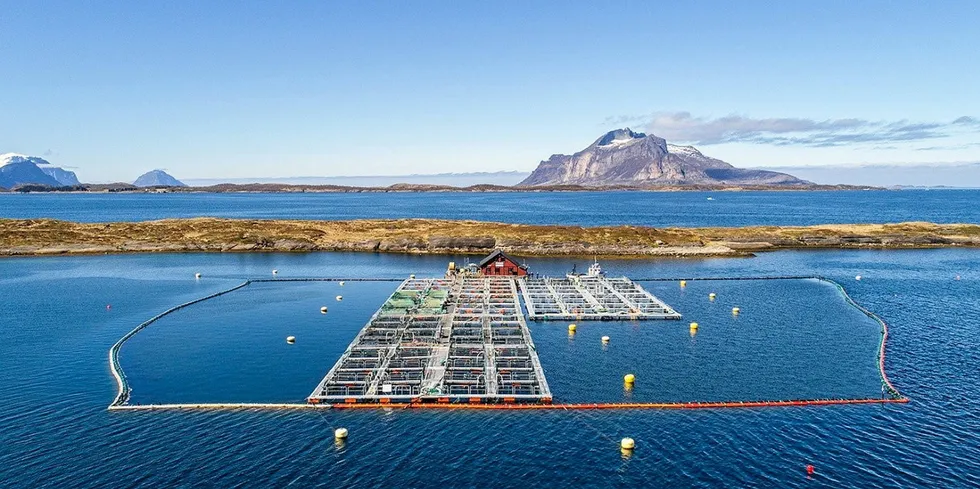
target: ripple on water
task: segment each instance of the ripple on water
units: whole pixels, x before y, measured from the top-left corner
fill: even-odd
[[[975,311],[980,309],[980,266],[972,250],[771,253],[749,260],[607,262],[605,268],[634,275],[823,274],[844,281],[855,300],[884,317],[892,327],[887,360],[890,377],[912,401],[907,405],[687,412],[663,411],[565,412],[268,412],[264,411],[111,413],[104,410],[115,388],[104,361],[108,347],[133,325],[155,313],[205,291],[186,278],[201,270],[209,277],[262,273],[277,267],[284,276],[301,269],[315,275],[382,272],[397,277],[428,268],[441,270],[448,258],[337,254],[303,255],[175,255],[9,260],[0,262],[0,332],[0,358],[5,372],[0,378],[0,479],[13,487],[195,486],[303,485],[308,486],[582,486],[676,486],[975,487],[980,485],[980,448],[974,433],[980,432],[980,322]],[[344,297],[350,320],[310,324],[296,346],[322,348],[306,375],[318,380],[350,340],[339,329],[355,332],[364,324],[354,297],[364,294],[367,315],[377,306],[367,289]],[[698,295],[667,288],[654,291],[707,318],[696,338],[698,348],[708,348],[713,332],[723,333],[744,325],[716,326],[709,310],[698,311]],[[166,396],[186,391],[187,385],[148,378],[136,383],[137,394]],[[642,327],[637,340],[647,347],[670,343],[669,325]],[[122,356],[135,375],[148,374],[162,363],[138,355],[135,347]],[[256,322],[238,331],[268,335],[284,346],[280,321]],[[564,328],[558,325],[548,362],[558,365],[569,346]],[[582,388],[569,374],[592,375],[571,369],[550,375],[559,389]],[[562,272],[569,260],[533,260],[535,270]],[[625,435],[636,439],[638,447],[632,457],[623,458],[616,442]],[[330,432],[339,425],[351,429],[350,441],[338,449]],[[260,367],[248,373],[265,386],[282,379]],[[588,347],[587,336],[600,333],[590,325],[580,327],[575,347]],[[672,378],[662,365],[639,378],[666,382]],[[552,340],[546,325],[532,325],[543,349]],[[306,379],[274,392],[307,394]],[[184,363],[199,361],[177,357],[176,372],[193,371]],[[816,477],[808,482],[803,469],[808,462],[816,465]],[[617,337],[632,334],[625,329],[616,333],[610,348],[626,348]],[[690,350],[664,348],[663,357],[688,354]],[[39,280],[10,279],[44,269]],[[817,359],[817,368],[832,371],[836,363]],[[160,330],[162,345],[180,344]],[[108,315],[103,306],[111,300],[114,309]],[[804,286],[819,296],[820,286]]]

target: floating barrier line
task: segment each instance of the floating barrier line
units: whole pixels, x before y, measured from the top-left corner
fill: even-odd
[[[807,276],[776,276],[665,278],[649,278],[633,279],[633,282],[704,281],[792,280],[815,279],[834,285],[848,304],[852,305],[881,326],[881,337],[877,354],[879,373],[883,388],[890,397],[874,398],[712,402],[664,403],[581,403],[559,404],[494,404],[432,403],[414,402],[393,404],[368,403],[320,404],[298,403],[208,403],[128,405],[131,389],[119,360],[119,352],[123,344],[140,331],[158,320],[178,310],[240,289],[256,282],[337,282],[341,281],[380,282],[402,281],[402,279],[376,278],[301,278],[250,279],[236,286],[173,307],[140,324],[117,341],[109,350],[110,369],[117,382],[118,392],[108,410],[183,410],[248,409],[473,409],[481,410],[588,409],[702,409],[747,408],[906,403],[910,400],[892,384],[885,371],[886,344],[889,332],[887,323],[879,316],[854,301],[841,284],[827,277],[811,275]]]
[[[371,282],[403,282],[405,278],[336,278],[299,277],[295,278],[275,278],[253,279],[249,280],[253,283],[288,282]]]
[[[248,280],[236,286],[172,307],[140,324],[117,341],[109,350],[109,362],[111,371],[117,383],[118,391],[116,396],[110,405],[110,409],[126,404],[130,398],[131,388],[119,361],[119,353],[122,345],[140,331],[160,319],[172,313],[191,305],[229,293],[247,286],[252,282]]]
[[[809,275],[807,276],[755,276],[733,277],[686,277],[664,278],[630,278],[635,282],[668,282],[691,281],[745,281],[768,280],[790,280],[813,279],[822,279],[824,277]]]
[[[887,376],[885,369],[886,344],[889,333],[888,325],[881,317],[857,303],[848,293],[842,284],[832,279],[817,275],[807,276],[754,276],[732,277],[699,277],[677,278],[649,278],[631,279],[636,282],[645,281],[649,282],[708,281],[743,281],[766,280],[802,280],[811,279],[825,282],[835,286],[846,302],[876,322],[881,326],[881,337],[877,354],[879,375],[884,389],[894,400],[907,402],[908,398],[899,392]]]
[[[132,411],[176,410],[246,410],[250,409],[281,410],[321,410],[325,409],[370,410],[384,409],[395,410],[420,409],[443,410],[599,410],[622,409],[714,409],[790,407],[843,405],[908,403],[908,398],[862,398],[860,399],[825,399],[761,401],[637,403],[574,403],[560,404],[529,403],[519,404],[422,403],[418,402],[381,404],[377,403],[340,403],[336,404],[284,403],[198,403],[176,404],[118,405],[109,406],[109,410]]]
[[[823,277],[814,277],[820,280],[833,284],[848,303],[856,308],[864,314],[878,323],[881,327],[881,335],[878,353],[878,369],[882,383],[889,395],[896,399],[907,399],[891,382],[886,373],[885,366],[886,344],[889,333],[889,329],[887,324],[881,317],[862,306],[852,299],[844,287],[839,283],[831,279]]]
[[[542,403],[508,404],[432,403],[413,403],[381,405],[376,403],[357,403],[333,404],[332,409],[380,409],[378,408],[469,410],[554,410],[558,409],[571,410],[636,409],[714,409],[817,406],[863,404],[875,404],[908,403],[908,398],[861,398],[857,399],[821,399],[799,400],[717,402],[674,402],[660,403],[652,402],[630,403],[583,403],[549,404]]]

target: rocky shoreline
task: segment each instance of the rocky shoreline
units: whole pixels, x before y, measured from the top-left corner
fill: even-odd
[[[421,219],[336,221],[252,220],[193,218],[142,222],[82,223],[45,219],[0,219],[0,256],[27,256],[158,252],[294,252],[343,251],[436,254],[483,254],[496,248],[519,255],[536,256],[593,255],[628,257],[682,257],[749,256],[756,252],[784,249],[895,249],[951,247],[980,247],[980,225],[920,223],[829,225],[792,227],[762,226],[735,228],[659,228],[632,226],[581,227],[575,226],[542,226],[483,222]]]

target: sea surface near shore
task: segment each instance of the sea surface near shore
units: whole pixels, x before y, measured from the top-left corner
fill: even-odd
[[[417,487],[433,486],[556,487],[732,486],[737,487],[968,487],[980,485],[980,400],[980,301],[980,263],[971,249],[775,251],[753,259],[655,260],[606,260],[603,264],[612,274],[632,276],[824,275],[844,283],[854,299],[890,322],[887,368],[893,383],[912,400],[908,405],[689,411],[540,412],[287,412],[265,411],[112,413],[105,410],[116,389],[105,360],[109,346],[133,326],[172,305],[228,287],[247,277],[292,276],[376,276],[439,275],[449,260],[465,261],[467,257],[345,253],[285,254],[165,254],[27,258],[0,261],[0,364],[0,482],[11,487],[210,486]],[[352,287],[337,304],[332,291],[274,292],[258,317],[212,314],[200,320],[164,324],[122,350],[121,361],[133,376],[134,398],[145,401],[255,395],[290,400],[324,372],[385,294],[383,287]],[[739,350],[725,338],[767,355],[783,347],[779,335],[756,336],[773,327],[804,342],[810,332],[819,340],[821,323],[836,331],[874,327],[844,313],[809,308],[807,297],[824,301],[822,289],[786,290],[719,289],[718,304],[742,300],[746,319],[769,300],[798,297],[786,310],[816,315],[797,322],[781,316],[767,323],[721,323],[727,315],[712,315],[705,295],[710,285],[692,282],[683,294],[672,282],[649,285],[681,310],[703,318],[698,336],[690,339],[685,321],[630,324],[590,323],[570,343],[562,323],[532,325],[553,388],[585,400],[590,384],[603,398],[623,394],[600,377],[616,370],[615,357],[602,359],[598,328],[616,328],[607,354],[644,344],[663,358],[634,362],[636,369],[673,356],[686,363],[715,348]],[[637,378],[647,395],[677,394],[700,384],[735,391],[752,389],[751,381],[731,382],[722,363],[700,370],[650,368]],[[821,356],[795,358],[787,368],[805,367],[818,374],[805,385],[778,382],[763,388],[810,389],[821,379],[856,379],[846,385],[861,385],[862,357],[844,349],[838,362]],[[539,273],[561,274],[575,259],[538,258],[528,262]],[[621,456],[617,441],[626,435],[638,440],[632,457]],[[331,430],[344,425],[352,434],[345,446],[335,446]],[[322,303],[331,309],[327,316],[294,312]],[[283,332],[294,327],[299,341],[290,348],[283,340]],[[853,336],[855,351],[874,337]],[[206,383],[209,365],[223,384]],[[806,463],[817,468],[812,480],[805,475]],[[243,373],[227,367],[242,359]],[[257,348],[270,355],[242,355]]]
[[[980,223],[980,190],[903,190],[899,191],[826,191],[658,192],[643,191],[480,193],[467,192],[427,193],[321,193],[107,194],[0,194],[0,218],[50,218],[80,222],[143,221],[170,218],[203,217],[324,220],[428,218],[437,219],[462,219],[529,224],[592,225],[633,225],[663,227],[724,227],[766,225],[792,226],[799,225],[924,221],[938,223]]]

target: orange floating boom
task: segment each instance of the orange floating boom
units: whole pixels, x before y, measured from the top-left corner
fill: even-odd
[[[455,409],[500,410],[589,410],[612,409],[714,409],[737,408],[792,407],[868,404],[908,403],[908,398],[862,398],[860,399],[822,399],[800,400],[759,401],[709,402],[661,403],[580,403],[558,404],[538,404],[534,403],[518,404],[426,403],[415,402],[396,404],[360,403],[334,404],[333,409],[436,409],[451,410]]]

